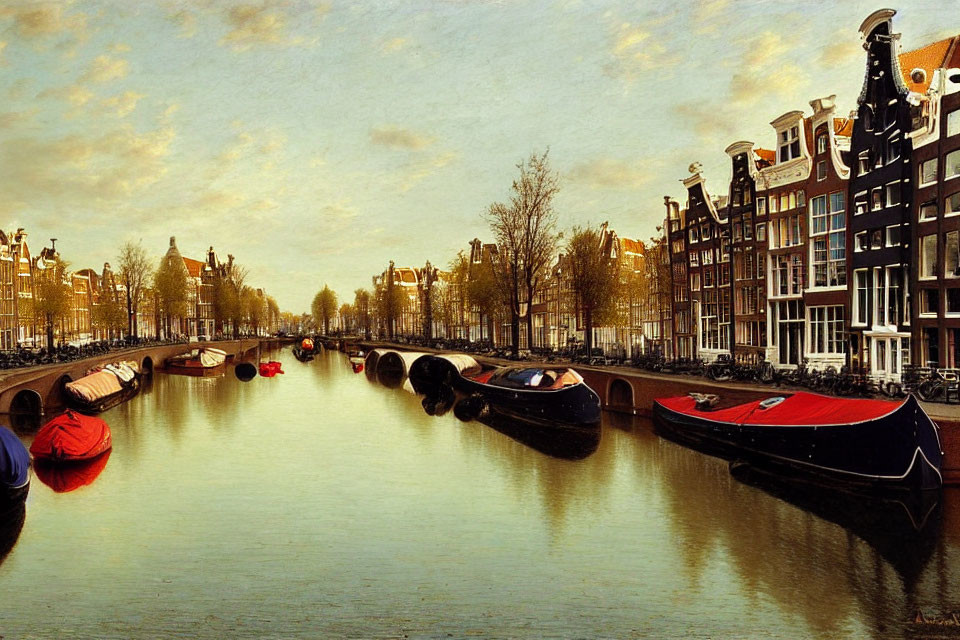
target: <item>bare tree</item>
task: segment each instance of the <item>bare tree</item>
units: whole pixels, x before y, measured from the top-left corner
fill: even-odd
[[[136,243],[128,242],[123,245],[119,257],[119,275],[124,284],[126,290],[127,324],[128,335],[138,336],[138,324],[137,319],[140,303],[142,301],[145,289],[152,278],[153,270],[152,265],[139,241]]]
[[[530,307],[543,282],[547,267],[555,251],[557,241],[556,216],[552,203],[559,189],[559,179],[556,173],[550,170],[547,151],[540,155],[535,153],[517,165],[521,175],[512,183],[512,193],[509,204],[497,203],[491,205],[486,215],[500,249],[500,267],[498,277],[511,314],[513,352],[518,351],[519,342],[520,292],[526,293],[527,308],[526,319],[528,346],[532,346],[532,317]]]

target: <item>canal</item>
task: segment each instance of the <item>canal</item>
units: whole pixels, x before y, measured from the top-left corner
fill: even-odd
[[[940,630],[914,622],[919,611],[931,622],[960,610],[960,495],[948,490],[939,502],[860,501],[834,492],[798,492],[763,477],[731,475],[727,463],[658,438],[644,420],[605,414],[601,440],[552,451],[574,459],[543,454],[550,445],[476,423],[426,415],[418,398],[401,389],[389,389],[352,372],[344,354],[327,352],[311,363],[296,362],[288,349],[267,354],[282,361],[286,374],[242,383],[232,375],[202,379],[157,374],[148,391],[103,415],[113,431],[113,449],[104,469],[85,486],[59,493],[34,476],[19,537],[0,567],[0,636],[11,638],[318,637],[396,638],[409,637],[811,638],[924,637]],[[18,433],[28,446],[33,432],[20,426]],[[69,480],[45,478],[61,490]]]

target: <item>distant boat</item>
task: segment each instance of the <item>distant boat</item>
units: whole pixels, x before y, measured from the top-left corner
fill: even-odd
[[[26,448],[15,434],[6,427],[0,426],[0,502],[17,498],[21,493],[25,494],[28,489],[30,478],[29,474],[30,456]]]
[[[414,388],[417,392],[428,396],[441,385],[449,385],[458,393],[468,397],[459,404],[463,418],[479,417],[485,411],[522,423],[539,427],[570,427],[592,429],[600,429],[601,409],[600,398],[574,369],[566,367],[532,367],[516,366],[485,369],[470,356],[462,354],[445,355],[424,355],[412,364],[409,374]]]
[[[208,376],[221,374],[225,369],[225,364],[228,354],[222,350],[210,347],[200,347],[189,352],[166,359],[162,371],[166,373],[193,376]]]
[[[683,396],[655,400],[653,407],[654,422],[660,432],[683,442],[701,446],[726,457],[740,458],[752,463],[787,467],[791,470],[854,484],[929,489],[942,487],[941,463],[943,455],[938,429],[913,396],[902,403],[879,400],[838,398],[800,392],[789,396],[756,401],[732,407],[711,409],[695,397]]]
[[[50,420],[38,431],[29,450],[34,458],[60,462],[71,462],[95,458],[112,447],[112,435],[107,423],[98,417],[85,415],[70,410]]]
[[[259,367],[259,373],[261,377],[273,377],[279,374],[284,374],[281,363],[277,361],[271,361],[267,362],[260,362]]]
[[[92,370],[86,375],[78,380],[69,382],[64,385],[64,391],[67,406],[75,410],[92,415],[105,411],[133,397],[139,392],[141,385],[141,375],[135,362],[129,361],[104,365]]]

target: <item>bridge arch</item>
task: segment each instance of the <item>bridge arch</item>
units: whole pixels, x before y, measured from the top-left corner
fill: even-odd
[[[14,395],[11,401],[9,413],[13,414],[24,415],[41,415],[43,412],[43,401],[41,396],[38,392],[31,389],[22,389]]]
[[[149,377],[153,375],[154,364],[153,359],[149,356],[143,357],[140,367],[140,371],[144,377]]]
[[[613,407],[634,409],[634,395],[632,385],[627,381],[621,378],[614,378],[610,383],[607,395],[607,404]]]

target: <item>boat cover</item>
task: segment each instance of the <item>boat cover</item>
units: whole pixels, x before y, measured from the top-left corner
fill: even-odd
[[[52,419],[39,430],[30,448],[30,452],[36,458],[66,461],[71,460],[83,460],[92,458],[111,448],[112,444],[110,430],[106,422],[97,417],[83,415],[68,409],[67,412]]]
[[[281,363],[276,361],[271,361],[267,362],[261,362],[259,365],[259,373],[261,377],[273,377],[278,374],[283,374]]]
[[[201,349],[199,356],[201,365],[204,367],[214,367],[224,363],[226,359],[226,352],[218,349],[209,348]]]
[[[123,383],[132,381],[136,377],[137,371],[137,366],[135,362],[127,361],[118,363],[105,365],[104,370],[110,371],[112,373]]]
[[[29,480],[29,473],[30,457],[27,450],[16,435],[6,427],[0,426],[0,486],[11,488],[18,488],[26,484]]]
[[[446,354],[438,356],[449,362],[463,375],[469,375],[473,373],[479,373],[482,369],[481,365],[471,356],[466,354]]]
[[[89,402],[93,402],[122,390],[121,382],[117,375],[107,370],[102,370],[83,377],[76,381],[70,382],[65,385],[66,390],[78,399]]]
[[[696,400],[689,395],[655,400],[669,410],[687,415],[721,423],[766,426],[809,426],[853,424],[881,418],[897,410],[902,403],[882,400],[838,398],[803,392],[798,392],[769,408],[760,408],[761,400],[723,409],[702,411],[695,408]]]

